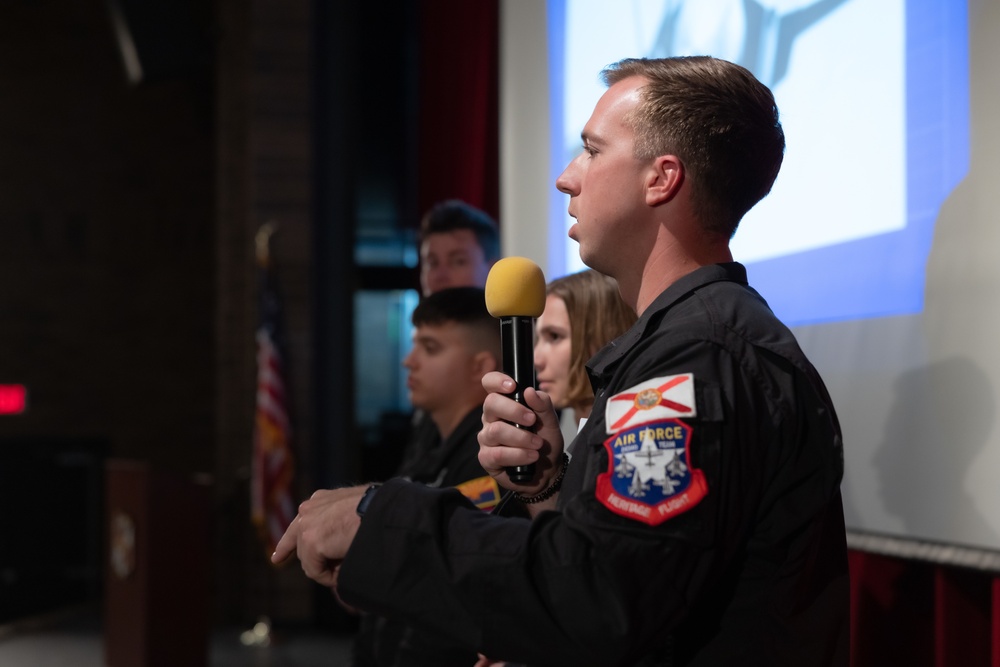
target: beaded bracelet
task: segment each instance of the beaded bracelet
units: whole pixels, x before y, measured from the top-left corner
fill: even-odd
[[[518,493],[514,493],[514,498],[520,502],[526,504],[532,504],[541,502],[549,498],[559,491],[569,463],[569,457],[564,451],[561,456],[561,467],[559,472],[552,484],[538,494],[531,496],[524,496]]]

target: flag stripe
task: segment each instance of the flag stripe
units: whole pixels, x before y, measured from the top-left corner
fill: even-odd
[[[294,458],[291,443],[292,437],[286,390],[284,362],[276,336],[279,325],[279,306],[268,269],[263,267],[261,278],[261,321],[256,335],[257,347],[257,379],[253,445],[251,490],[252,496],[252,519],[260,531],[268,557],[294,517],[295,509],[292,493]]]

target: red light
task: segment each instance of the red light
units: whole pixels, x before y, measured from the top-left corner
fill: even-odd
[[[0,415],[20,414],[26,411],[26,405],[27,391],[25,385],[0,385]]]

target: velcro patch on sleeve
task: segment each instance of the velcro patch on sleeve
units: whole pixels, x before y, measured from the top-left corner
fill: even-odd
[[[612,512],[654,526],[696,506],[709,491],[703,471],[690,466],[690,444],[693,431],[691,426],[678,419],[667,419],[644,423],[617,432],[604,442],[608,455],[608,471],[598,476],[596,490],[597,499]]]
[[[643,382],[610,397],[606,404],[605,416],[607,433],[612,434],[639,424],[661,419],[696,416],[693,372],[677,375],[658,377]]]
[[[490,476],[484,476],[467,481],[456,486],[460,492],[481,510],[489,512],[498,504],[501,496],[500,489],[495,479]]]

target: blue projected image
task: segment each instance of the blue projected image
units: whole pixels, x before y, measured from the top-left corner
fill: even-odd
[[[783,166],[771,194],[746,215],[732,243],[735,258],[748,266],[751,282],[768,300],[775,312],[790,325],[915,313],[922,309],[925,267],[939,206],[969,170],[968,28],[966,4],[923,0],[635,0],[625,4],[602,0],[548,0],[552,181],[580,149],[579,133],[604,89],[596,73],[623,57],[710,54],[743,64],[774,91],[788,143]],[[554,275],[582,268],[576,244],[567,239],[566,196],[554,191],[550,204],[550,270]]]

